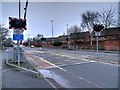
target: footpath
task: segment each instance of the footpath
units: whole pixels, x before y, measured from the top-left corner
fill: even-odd
[[[34,90],[39,89],[37,90],[42,89],[55,90],[57,89],[53,88],[53,86],[43,78],[42,77],[40,78],[37,77],[37,75],[31,72],[30,72],[23,70],[10,66],[6,66],[5,63],[5,59],[7,59],[6,55],[7,55],[6,51],[2,51],[4,52],[0,53],[0,56],[2,53],[2,65],[3,63],[2,68],[2,87],[3,89],[1,90],[6,90],[11,88],[11,90],[15,90],[20,88],[20,89],[22,88],[23,90],[26,89],[24,90],[29,89],[31,90],[36,89]],[[57,83],[52,80],[48,78],[49,81],[57,87],[55,88],[59,88],[60,87]],[[31,67],[33,67],[28,63],[24,63],[24,66]]]

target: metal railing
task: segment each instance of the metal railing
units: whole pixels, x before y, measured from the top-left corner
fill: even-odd
[[[20,59],[20,67],[18,64],[18,54],[16,50],[7,50],[6,53],[6,57],[5,61],[6,65],[7,65],[21,69],[27,71],[37,74],[38,78],[40,76],[40,72],[37,71],[38,68],[34,66],[31,65],[27,60],[25,54],[25,52],[21,51],[20,53],[19,51]],[[31,70],[34,68],[35,68],[35,70]],[[28,66],[28,64],[29,64],[29,65]]]

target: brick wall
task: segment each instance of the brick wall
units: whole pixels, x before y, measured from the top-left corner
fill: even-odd
[[[105,50],[120,50],[120,40],[108,40],[110,41],[105,41],[103,42],[105,47]]]

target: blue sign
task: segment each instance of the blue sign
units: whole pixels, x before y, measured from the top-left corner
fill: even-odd
[[[23,40],[23,35],[21,34],[13,34],[13,40]]]

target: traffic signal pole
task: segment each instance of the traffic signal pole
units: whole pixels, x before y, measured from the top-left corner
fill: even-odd
[[[97,57],[98,59],[98,37],[99,33],[103,28],[104,30],[104,26],[101,24],[95,24],[93,27],[93,29],[96,33],[96,45]]]
[[[97,55],[97,59],[98,57],[98,33],[100,32],[96,32],[97,36],[96,37],[96,43]]]

